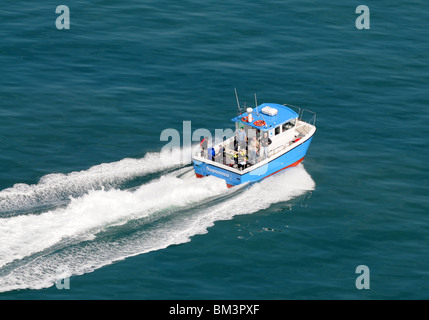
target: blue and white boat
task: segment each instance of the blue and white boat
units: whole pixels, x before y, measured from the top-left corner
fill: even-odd
[[[316,130],[315,124],[317,116],[314,112],[294,106],[271,103],[264,103],[254,108],[250,108],[231,120],[235,123],[235,134],[221,143],[211,145],[211,141],[206,141],[201,144],[201,148],[193,154],[193,162],[195,173],[198,178],[211,175],[225,180],[228,187],[261,180],[277,173],[287,168],[295,166],[303,161]],[[305,122],[302,117],[310,118]]]

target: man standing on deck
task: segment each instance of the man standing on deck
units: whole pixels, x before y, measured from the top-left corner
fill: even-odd
[[[259,143],[257,140],[255,136],[254,136],[249,145],[249,152],[250,154],[249,161],[252,165],[256,164],[257,156],[257,152],[259,148]]]
[[[200,146],[202,150],[201,151],[201,157],[206,158],[207,158],[208,141],[208,137],[204,137],[204,139],[200,142]]]
[[[238,147],[245,149],[246,147],[246,139],[247,137],[243,127],[242,126],[239,130],[238,134],[237,132]]]
[[[263,159],[261,160],[264,160],[268,158],[269,146],[272,142],[270,138],[268,136],[267,132],[264,132],[262,137],[261,138],[261,146],[263,150]]]

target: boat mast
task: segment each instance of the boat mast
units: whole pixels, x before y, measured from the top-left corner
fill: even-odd
[[[236,99],[238,108],[239,114],[241,114],[241,108],[239,102],[238,96],[236,88],[234,88],[235,92]]]

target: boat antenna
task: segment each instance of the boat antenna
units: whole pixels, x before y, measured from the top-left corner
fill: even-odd
[[[257,107],[258,106],[257,103],[256,93],[254,94],[255,98],[255,107],[257,114],[258,116],[259,114]]]
[[[237,92],[236,88],[234,88],[235,92],[236,99],[239,111],[240,110],[241,110],[240,106]]]

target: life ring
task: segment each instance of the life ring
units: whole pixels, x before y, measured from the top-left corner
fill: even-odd
[[[262,126],[266,125],[265,121],[261,120],[256,120],[255,122],[254,120],[254,125],[257,126]]]
[[[248,117],[246,116],[244,117],[243,118],[242,116],[241,121],[246,122],[248,122]]]

